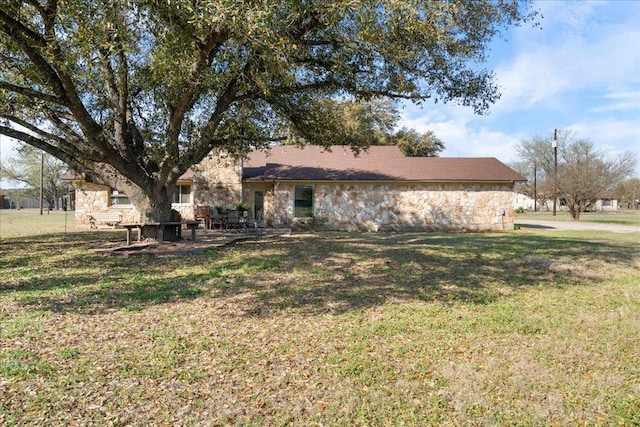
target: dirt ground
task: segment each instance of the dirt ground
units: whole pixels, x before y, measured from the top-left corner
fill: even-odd
[[[161,243],[151,240],[137,243],[128,246],[123,242],[114,242],[109,245],[94,249],[94,252],[106,255],[118,255],[123,256],[146,255],[158,256],[169,255],[186,255],[194,253],[199,253],[211,247],[221,247],[233,244],[239,241],[265,239],[288,235],[291,233],[291,229],[261,229],[256,232],[224,232],[217,230],[198,229],[196,241],[191,241],[189,237],[179,241],[166,241]],[[555,221],[528,219],[518,219],[515,223],[523,228],[532,228],[561,231],[566,230],[598,230],[622,233],[631,233],[640,232],[640,227],[623,225],[594,223],[595,222],[577,222]]]
[[[136,242],[129,246],[124,242],[114,242],[108,246],[103,245],[99,248],[94,248],[94,252],[106,255],[119,255],[123,256],[146,255],[158,256],[169,255],[185,255],[202,252],[207,249],[213,247],[221,247],[233,244],[239,241],[267,239],[291,234],[291,229],[262,229],[255,232],[230,232],[215,230],[198,229],[195,242],[188,238],[184,238],[179,241],[165,241],[161,243],[154,240],[147,240],[140,242]]]

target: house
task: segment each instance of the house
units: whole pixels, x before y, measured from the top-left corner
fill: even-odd
[[[268,227],[307,227],[335,230],[498,230],[513,228],[514,183],[525,179],[495,158],[406,157],[395,146],[373,146],[356,156],[348,147],[334,146],[327,149],[316,146],[276,146],[267,151],[254,151],[241,160],[221,152],[214,152],[179,179],[173,207],[185,218],[193,218],[196,205],[206,205],[233,208],[242,200],[249,206],[249,215]],[[113,189],[80,181],[76,185],[76,222],[86,222],[86,214],[95,211],[119,210],[127,221],[138,221],[139,217],[125,195]]]
[[[593,206],[589,208],[589,210],[598,211],[617,211],[619,204],[619,196],[612,192],[606,192],[601,195],[601,198],[597,199]]]
[[[553,208],[553,200],[547,200],[542,203],[534,204],[533,198],[517,192],[514,199],[514,209],[534,210],[534,205],[538,211],[551,211]],[[592,204],[588,206],[587,211],[617,211],[619,206],[619,201],[618,196],[612,193],[605,193],[600,198],[595,200]],[[558,198],[557,209],[563,211],[569,211],[563,198]]]
[[[536,204],[533,198],[521,193],[516,192],[514,195],[513,204],[514,209],[534,210],[534,207],[541,208],[536,206]]]

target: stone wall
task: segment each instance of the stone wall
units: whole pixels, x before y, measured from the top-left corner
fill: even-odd
[[[140,213],[131,205],[109,206],[110,194],[109,187],[82,181],[75,181],[74,184],[76,191],[75,222],[80,225],[84,224],[89,225],[88,214],[99,212],[117,212],[121,214],[123,219],[122,223],[134,223],[140,221]],[[177,204],[173,203],[172,208],[178,211],[183,219],[194,219],[194,208],[193,204]]]
[[[184,204],[186,203],[179,204],[173,203],[172,205],[172,209],[176,210],[180,215],[183,220],[194,220],[195,218],[195,209],[193,204]]]
[[[172,204],[172,208],[178,211],[183,219],[194,219],[195,205],[221,206],[227,208],[235,208],[242,199],[242,166],[240,160],[223,152],[215,150],[198,165],[192,168],[194,172],[193,190],[193,203]],[[140,213],[132,205],[109,206],[110,196],[109,187],[75,180],[76,194],[76,205],[75,218],[77,224],[89,224],[87,214],[93,212],[104,212],[115,211],[123,214],[123,222],[140,222]]]
[[[240,201],[245,201],[252,210],[253,190],[264,190],[264,221],[269,226],[294,226],[305,225],[322,229],[345,230],[492,230],[513,229],[513,185],[501,184],[423,183],[323,183],[303,182],[299,184],[314,185],[314,218],[294,218],[294,183],[285,182],[267,183],[246,183],[243,190],[242,175],[242,164],[239,159],[214,150],[203,162],[194,167],[193,204],[173,204],[185,220],[194,217],[194,206],[203,204],[234,209]],[[109,188],[79,181],[74,183],[76,187],[76,223],[88,224],[87,213],[114,211],[122,213],[124,222],[136,222],[140,220],[138,212],[131,206],[109,206]]]
[[[274,194],[274,226],[296,226],[307,223],[311,226],[323,229],[344,230],[367,230],[371,231],[386,230],[494,230],[513,229],[514,220],[513,209],[513,189],[512,185],[494,184],[435,184],[323,183],[315,185],[314,199],[315,219],[298,219],[293,216],[294,183],[276,183]]]
[[[235,208],[242,198],[242,164],[240,160],[219,150],[214,150],[198,165],[193,167],[194,173],[194,204],[201,205],[220,206],[226,208]]]
[[[263,225],[270,227],[274,226],[274,197],[273,184],[261,182],[246,182],[243,187],[242,196],[242,201],[248,204],[249,212],[249,218],[255,218],[254,205],[254,192],[257,190],[262,191],[264,196],[263,203]]]
[[[81,181],[74,181],[74,186],[76,190],[75,220],[76,224],[89,224],[89,222],[87,214],[98,212],[117,212],[122,214],[123,218],[123,222],[135,222],[139,221],[139,214],[136,209],[129,205],[117,206],[109,206],[110,192],[109,187],[92,183]]]

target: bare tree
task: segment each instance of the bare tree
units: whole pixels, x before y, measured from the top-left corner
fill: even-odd
[[[580,214],[588,209],[599,199],[616,189],[617,185],[633,173],[637,161],[631,151],[617,156],[609,156],[604,152],[597,150],[589,140],[577,140],[573,133],[561,130],[558,134],[558,174],[557,183],[558,197],[567,207],[574,220],[579,220]],[[523,140],[516,147],[522,161],[531,165],[535,163],[540,174],[538,178],[543,194],[549,194],[549,188],[552,195],[555,186],[554,175],[554,163],[551,139],[537,136],[529,140]]]
[[[520,182],[516,183],[515,190],[520,193],[525,195],[536,201],[537,209],[541,209],[541,207],[545,205],[547,201],[552,200],[554,194],[553,181],[552,176],[548,177],[544,170],[535,162],[525,161],[519,161],[511,164],[510,166],[527,180],[526,182]]]
[[[620,202],[625,205],[629,208],[636,209],[640,209],[640,178],[634,177],[620,183],[617,188],[617,193],[620,198]]]
[[[43,198],[51,208],[60,209],[60,205],[61,195],[64,193],[63,184],[61,180],[67,169],[66,165],[58,159],[35,148],[27,145],[22,145],[16,149],[16,156],[9,159],[4,160],[0,166],[0,177],[7,180],[26,185],[26,187],[22,192],[23,196],[38,197],[41,184],[40,177],[41,159],[42,163],[43,180],[42,184],[43,192]]]
[[[562,155],[564,161],[558,170],[558,179],[559,193],[567,206],[571,215],[574,220],[579,220],[581,212],[585,211],[599,199],[616,188],[618,184],[633,173],[637,161],[631,153],[625,153],[619,156],[609,157],[604,153],[595,149],[592,143],[584,140],[574,142],[567,146]]]

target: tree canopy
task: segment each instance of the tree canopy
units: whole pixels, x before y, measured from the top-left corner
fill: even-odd
[[[168,220],[171,197],[178,177],[218,146],[236,154],[283,139],[283,128],[315,144],[332,144],[331,126],[327,126],[326,99],[368,99],[377,96],[418,101],[429,99],[463,104],[482,114],[499,96],[492,72],[482,67],[488,43],[504,28],[535,18],[526,1],[467,0],[458,2],[381,0],[375,1],[333,0],[302,1],[170,0],[2,0],[0,10],[0,133],[41,149],[59,159],[85,179],[125,191],[146,220]],[[361,137],[350,142],[357,147],[367,143]]]
[[[444,148],[444,143],[437,137],[433,131],[427,131],[422,134],[414,130],[403,128],[398,131],[391,139],[394,145],[398,146],[407,157],[436,157]]]
[[[403,128],[396,130],[400,115],[394,103],[389,98],[375,98],[367,101],[361,100],[343,101],[328,99],[323,102],[322,113],[326,116],[323,120],[323,132],[330,132],[330,142],[334,145],[350,145],[356,150],[369,145],[395,145],[408,157],[435,157],[445,148],[444,143],[438,139],[433,131],[428,131],[422,134],[415,130]],[[306,142],[304,138],[290,134],[284,143],[290,145],[302,144]]]

